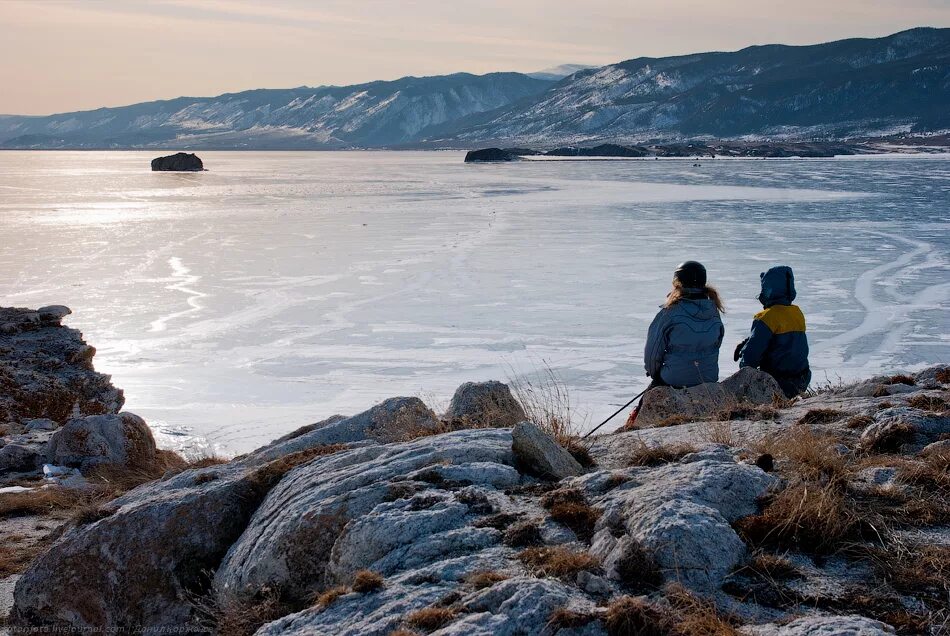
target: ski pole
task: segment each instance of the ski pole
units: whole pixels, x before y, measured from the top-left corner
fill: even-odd
[[[640,397],[650,388],[648,387],[635,396],[629,401],[612,414],[597,426],[586,434],[581,439],[585,439],[591,435],[630,405]]]

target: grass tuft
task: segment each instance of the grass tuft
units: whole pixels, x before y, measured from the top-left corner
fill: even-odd
[[[351,587],[354,592],[365,593],[376,591],[384,588],[384,578],[379,573],[369,570],[364,569],[356,572]]]
[[[804,425],[808,425],[830,423],[839,420],[848,414],[835,409],[820,408],[818,409],[809,409],[797,422],[797,424]]]
[[[608,605],[604,617],[604,623],[608,636],[666,636],[670,633],[668,616],[653,605],[643,600],[629,596],[623,596],[615,599]]]
[[[349,593],[350,589],[345,586],[339,585],[341,586],[336,586],[319,593],[314,599],[314,606],[322,608],[326,608],[333,604],[340,597]]]
[[[433,606],[420,609],[410,613],[404,621],[412,627],[426,631],[433,631],[445,626],[453,620],[457,614],[457,610],[450,608]]]
[[[922,410],[940,413],[946,411],[950,406],[947,400],[938,396],[917,394],[910,398],[907,402],[909,406]]]
[[[478,590],[491,587],[497,583],[508,579],[508,576],[496,571],[477,571],[468,575],[464,578],[464,582]]]
[[[582,571],[594,569],[599,566],[599,561],[588,553],[572,550],[563,546],[555,546],[551,547],[531,547],[518,554],[518,558],[528,569],[534,575],[540,577],[562,578],[571,577]]]
[[[650,446],[641,440],[637,440],[625,457],[625,464],[630,467],[637,466],[656,466],[679,461],[683,457],[697,450],[694,446],[686,443],[663,444]]]

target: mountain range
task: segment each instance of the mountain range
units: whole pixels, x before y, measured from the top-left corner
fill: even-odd
[[[254,90],[205,98],[185,97],[126,106],[44,116],[0,115],[0,148],[134,148],[305,149],[429,147],[472,147],[490,143],[547,145],[609,141],[635,142],[711,138],[837,139],[950,130],[950,29],[918,28],[875,39],[851,39],[806,46],[764,45],[739,50],[657,58],[642,57],[596,68],[570,64],[536,73],[457,74],[372,82],[353,86]]]

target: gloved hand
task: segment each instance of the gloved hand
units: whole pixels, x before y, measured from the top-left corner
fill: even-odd
[[[735,349],[734,354],[734,361],[738,362],[741,358],[742,350],[749,340],[748,336],[738,344]]]

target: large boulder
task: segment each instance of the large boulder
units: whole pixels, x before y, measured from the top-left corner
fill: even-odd
[[[46,553],[39,557],[17,582],[12,620],[17,627],[41,628],[68,633],[84,631],[132,631],[150,633],[181,629],[191,624],[193,608],[190,598],[207,584],[207,573],[214,570],[231,544],[238,538],[266,492],[268,477],[260,471],[246,471],[232,466],[214,467],[184,472],[172,478],[143,486],[105,505],[94,516],[100,520],[78,525],[67,530]]]
[[[154,463],[156,456],[156,443],[148,426],[139,416],[126,412],[117,414],[90,416],[70,420],[50,437],[47,454],[50,463],[77,468],[84,471],[98,465],[106,464],[133,467],[147,467]]]
[[[746,552],[746,546],[730,525],[739,519],[757,512],[757,501],[777,479],[754,466],[736,463],[724,447],[713,446],[703,451],[685,456],[680,462],[656,468],[629,469],[627,483],[608,492],[597,503],[605,508],[594,535],[592,552],[602,558],[610,576],[621,581],[624,575],[621,566],[632,540],[651,554],[665,577],[702,592],[717,590],[724,577],[742,561]]]
[[[481,163],[486,162],[508,162],[516,160],[518,157],[510,152],[499,148],[487,148],[485,149],[480,149],[467,152],[464,161],[465,163],[477,162]]]
[[[484,382],[467,382],[458,387],[444,416],[451,426],[462,428],[473,428],[488,427],[509,428],[527,418],[521,404],[514,398],[507,384],[492,380]]]
[[[769,404],[777,397],[784,398],[784,394],[775,379],[770,375],[754,368],[746,367],[721,382],[711,382],[687,388],[657,387],[650,390],[644,395],[643,404],[637,418],[637,426],[648,427],[660,425],[672,418],[694,418],[698,419],[711,415],[724,408],[740,404],[753,405]]]
[[[193,153],[186,153],[180,152],[173,155],[158,157],[151,161],[151,171],[203,171],[203,161]]]
[[[513,452],[523,470],[544,479],[557,480],[582,474],[585,470],[570,453],[559,445],[554,439],[545,433],[535,424],[531,422],[525,421],[516,425],[511,432]]]
[[[13,442],[5,444],[0,447],[0,474],[7,473],[18,473],[33,472],[42,466],[44,459],[43,451],[34,444]]]
[[[277,588],[289,599],[307,599],[324,586],[346,582],[354,570],[365,567],[389,573],[445,558],[447,554],[472,555],[498,532],[466,527],[469,518],[468,507],[446,497],[444,492],[425,494],[429,486],[443,491],[447,487],[468,485],[493,490],[510,487],[520,482],[511,448],[511,433],[503,428],[459,431],[394,444],[363,446],[324,457],[291,471],[273,490],[217,570],[214,587],[221,602],[242,602],[255,597],[264,588]]]

